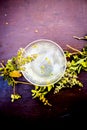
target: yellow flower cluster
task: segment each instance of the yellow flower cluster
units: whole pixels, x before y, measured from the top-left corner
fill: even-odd
[[[12,77],[16,78],[17,77],[18,78],[22,76],[22,75],[19,71],[15,70],[11,72],[10,72],[9,76]]]

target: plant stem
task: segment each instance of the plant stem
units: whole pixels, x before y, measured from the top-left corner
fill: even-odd
[[[25,84],[34,85],[28,82],[20,81],[16,81],[14,80],[15,85],[16,84],[18,83],[23,84]]]
[[[80,40],[85,39],[82,37],[73,36],[73,38]]]
[[[0,63],[0,64],[2,67],[3,69],[5,67],[3,63]]]
[[[82,52],[77,49],[74,48],[67,44],[66,46],[68,47],[74,51],[75,51],[81,54],[82,56]]]
[[[16,91],[15,88],[15,84],[13,87],[13,93],[15,96]]]

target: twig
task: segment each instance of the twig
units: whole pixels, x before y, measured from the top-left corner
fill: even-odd
[[[15,88],[15,84],[13,87],[13,92],[15,96],[16,91]]]
[[[28,82],[21,81],[17,81],[13,80],[15,84],[19,83],[21,84],[25,84],[34,85]]]
[[[2,67],[3,69],[5,67],[3,63],[0,63],[0,64]]]
[[[80,40],[84,39],[84,37],[81,37],[73,36],[73,38]]]
[[[77,49],[74,48],[67,44],[66,46],[68,47],[74,51],[75,51],[81,54],[82,56],[82,52]]]

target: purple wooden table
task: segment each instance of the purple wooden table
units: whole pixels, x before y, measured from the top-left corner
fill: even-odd
[[[0,0],[0,61],[2,60],[6,61],[16,54],[18,50],[20,47],[24,47],[31,42],[35,40],[44,38],[47,39],[51,40],[59,44],[64,50],[68,49],[66,45],[67,44],[80,50],[87,44],[87,41],[83,40],[77,40],[72,37],[75,35],[80,37],[87,34],[87,0]],[[6,82],[0,77],[0,117],[1,121],[0,122],[4,124],[8,123],[7,126],[13,125],[13,128],[24,126],[30,127],[33,123],[36,129],[36,126],[43,128],[44,127],[49,128],[47,127],[52,128],[66,126],[70,123],[74,124],[76,120],[83,121],[87,114],[87,73],[83,72],[79,75],[79,79],[83,82],[84,86],[80,92],[78,87],[75,88],[62,90],[61,90],[59,94],[51,95],[50,93],[48,96],[49,101],[54,105],[51,107],[43,106],[43,105],[40,101],[32,99],[31,92],[32,86],[24,85],[20,85],[17,87],[17,91],[22,95],[22,99],[17,100],[13,103],[11,102],[10,95],[12,92],[12,88],[8,86]],[[44,126],[39,126],[39,124],[41,124]],[[80,125],[79,123],[78,126]]]

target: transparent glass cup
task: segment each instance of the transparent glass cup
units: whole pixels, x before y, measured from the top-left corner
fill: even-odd
[[[22,70],[23,75],[27,81],[29,81],[31,84],[39,86],[45,86],[54,84],[60,80],[63,76],[65,72],[66,68],[66,58],[63,50],[58,44],[53,41],[46,39],[38,39],[40,40],[36,40],[30,43],[25,47],[25,51],[23,55],[24,57],[31,56],[35,56],[36,54],[36,58],[30,62],[22,66],[25,68],[23,72]]]

